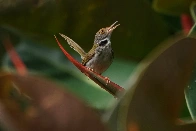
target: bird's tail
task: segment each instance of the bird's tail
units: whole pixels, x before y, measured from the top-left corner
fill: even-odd
[[[72,48],[81,55],[81,57],[83,60],[86,55],[86,53],[78,44],[68,37],[60,33],[59,33],[68,43],[70,46]]]

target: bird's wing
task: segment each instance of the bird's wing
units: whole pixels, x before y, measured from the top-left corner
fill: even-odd
[[[95,49],[97,48],[98,44],[94,44],[92,48],[86,55],[86,56],[82,61],[82,65],[84,65],[85,66],[87,62],[91,59],[92,59],[92,58],[95,54]]]
[[[68,37],[60,33],[59,33],[68,43],[70,46],[72,48],[81,55],[81,58],[84,59],[84,58],[87,54],[78,44]]]

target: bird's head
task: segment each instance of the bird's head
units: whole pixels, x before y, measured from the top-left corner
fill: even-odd
[[[111,25],[111,26],[104,28],[101,29],[96,33],[94,41],[94,44],[98,44],[100,46],[104,46],[109,43],[111,43],[110,40],[111,35],[113,31],[116,27],[120,25],[121,24],[117,24],[117,25],[115,24],[119,21],[116,21],[116,22]]]

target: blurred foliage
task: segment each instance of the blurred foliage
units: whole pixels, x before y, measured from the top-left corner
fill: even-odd
[[[186,100],[188,107],[189,110],[192,118],[194,121],[196,118],[196,101],[195,97],[196,91],[196,59],[195,62],[194,68],[192,72],[192,75],[189,81],[188,87],[185,91]],[[194,37],[195,39],[196,29],[196,24],[195,24],[190,31],[189,34],[190,37]],[[192,17],[195,18],[196,18],[196,12],[193,12],[194,9],[195,11],[194,7],[195,9],[195,5],[193,2],[193,5],[191,7],[192,13]]]
[[[30,72],[38,73],[50,77],[54,80],[68,85],[69,89],[89,102],[94,107],[101,109],[105,109],[111,100],[115,100],[111,95],[102,90],[78,72],[76,68],[72,67],[71,63],[67,61],[61,53],[56,50],[53,51],[45,46],[52,46],[56,48],[58,47],[53,36],[55,34],[59,32],[63,33],[69,36],[86,50],[91,48],[95,33],[101,28],[109,25],[117,19],[121,25],[117,30],[115,30],[112,36],[112,46],[115,54],[115,58],[114,62],[108,71],[104,74],[120,85],[123,85],[136,65],[135,60],[141,60],[153,48],[170,34],[170,30],[158,14],[155,13],[151,8],[150,4],[142,1],[125,1],[120,3],[113,1],[79,1],[61,1],[50,1],[39,6],[35,3],[34,5],[29,4],[29,8],[20,8],[20,4],[17,6],[10,6],[8,11],[4,11],[0,12],[1,34],[2,39],[8,35],[9,35],[14,45],[18,45],[17,51],[28,68]],[[3,60],[3,67],[10,67],[7,58]],[[64,47],[69,51],[75,53],[68,45]],[[122,60],[117,58],[125,58],[130,60]],[[62,38],[61,40],[62,44],[66,43]],[[122,67],[123,71],[119,70],[118,66]],[[127,70],[131,65],[131,70],[127,72]]]
[[[196,21],[196,15],[195,17],[196,11],[196,2],[192,2],[190,8],[190,12],[192,17],[194,21],[195,23]]]
[[[186,38],[182,39],[181,37],[176,39],[172,39],[163,43],[145,59],[140,63],[135,71],[129,79],[126,88],[128,92],[124,95],[121,94],[121,98],[117,107],[113,105],[113,109],[109,113],[105,113],[105,120],[111,124],[110,128],[113,130],[136,130],[140,129],[143,131],[169,130],[176,131],[180,131],[195,130],[196,124],[193,124],[186,121],[178,120],[180,109],[182,105],[184,97],[184,90],[191,74],[196,56],[196,39],[192,38]],[[55,84],[50,80],[47,80],[37,75],[20,75],[13,73],[5,73],[1,72],[0,81],[1,92],[0,96],[1,100],[0,112],[2,113],[0,121],[3,125],[3,129],[8,130],[57,130],[82,130],[86,131],[95,130],[107,130],[105,126],[101,123],[100,119],[93,110],[86,106],[62,87]],[[22,102],[26,106],[21,106]]]
[[[194,1],[196,0],[153,0],[153,8],[157,11],[165,14],[174,15],[180,15],[184,13],[189,13],[190,4]]]
[[[44,46],[42,46],[38,43],[33,43],[33,41],[24,40],[20,42],[20,43],[16,49],[16,50],[27,67],[30,73],[35,74],[39,74],[50,78],[55,81],[59,82],[67,87],[67,89],[68,89],[84,99],[92,106],[98,109],[102,109],[107,108],[111,100],[115,100],[114,96],[111,95],[94,83],[78,70],[72,63],[67,60],[62,52],[60,52],[60,49],[56,49],[48,48]],[[122,86],[126,81],[134,68],[135,68],[136,64],[136,62],[131,62],[123,60],[116,58],[110,68],[103,74],[110,77],[111,75],[110,79],[115,82]],[[8,56],[3,60],[3,65],[2,65],[4,68],[9,70],[14,68]],[[120,67],[123,69],[119,70],[119,68]],[[77,57],[80,62],[79,57]]]
[[[196,124],[193,126],[188,125],[189,122],[184,120],[178,120],[179,115],[184,98],[184,90],[186,86],[193,69],[194,61],[196,58],[196,51],[195,53],[196,45],[196,39],[190,38],[184,38],[178,37],[176,38],[172,38],[164,42],[137,66],[137,68],[130,78],[127,84],[128,88],[127,92],[118,103],[118,104],[114,111],[113,111],[109,121],[111,125],[113,131],[137,130],[146,131],[170,131],[191,131],[196,129]]]
[[[27,35],[35,39],[40,41],[44,44],[51,45],[57,47],[53,37],[53,35],[60,32],[70,37],[82,46],[85,50],[89,50],[93,43],[95,33],[101,28],[109,25],[115,21],[118,20],[121,25],[113,34],[112,39],[113,48],[115,52],[116,56],[120,56],[126,58],[132,58],[141,60],[145,55],[149,52],[160,42],[170,34],[169,29],[166,24],[162,21],[161,17],[157,14],[151,9],[151,5],[143,1],[123,1],[121,2],[109,0],[110,1],[98,1],[100,0],[92,1],[87,0],[79,1],[64,0],[52,1],[52,0],[42,6],[33,6],[28,8],[17,10],[21,7],[16,7],[10,11],[4,12],[0,12],[0,25],[8,30],[12,30],[16,29],[23,33],[22,37],[27,36]],[[119,45],[121,46],[121,50],[119,50]]]
[[[87,106],[80,100],[70,94],[59,86],[50,81],[49,81],[38,76],[28,76],[30,75],[23,76],[15,74],[1,73],[0,80],[1,92],[0,96],[1,100],[1,105],[0,109],[1,115],[0,121],[2,125],[5,130],[26,130],[30,131],[37,130],[70,130],[68,131],[82,130],[89,131],[94,130],[99,131],[101,130],[106,131],[106,129],[95,112]],[[22,102],[17,102],[18,98],[24,102],[24,98],[29,105],[21,111],[20,104]],[[11,89],[15,89],[15,97],[9,93]]]
[[[73,0],[2,0],[0,6],[0,53],[1,69],[7,73],[1,73],[0,82],[1,89],[0,98],[0,115],[3,114],[0,118],[0,122],[3,128],[8,129],[21,129],[28,130],[37,128],[38,130],[51,129],[65,129],[69,130],[78,129],[84,130],[92,126],[89,130],[104,130],[105,128],[100,122],[100,118],[97,118],[96,113],[92,112],[89,106],[102,112],[101,117],[106,122],[111,124],[112,130],[123,129],[127,128],[134,131],[141,130],[172,130],[181,131],[194,130],[195,125],[189,126],[188,122],[184,120],[178,121],[178,117],[188,117],[187,108],[183,99],[183,90],[186,86],[186,82],[189,80],[189,88],[185,90],[186,98],[193,119],[195,119],[195,69],[194,67],[190,81],[187,76],[191,73],[193,51],[195,39],[186,38],[182,40],[182,35],[177,40],[171,37],[181,31],[181,22],[180,15],[189,13],[190,8],[193,19],[195,19],[194,0],[146,0],[104,1],[96,0],[92,1],[88,0],[79,1]],[[120,25],[113,33],[111,39],[115,57],[113,64],[103,75],[108,77],[113,81],[126,89],[127,93],[118,97],[122,98],[118,100],[94,83],[79,71],[67,59],[60,50],[53,36],[55,34],[62,33],[68,36],[80,45],[87,51],[92,47],[95,33],[101,28],[111,25],[115,21],[119,21]],[[23,76],[13,73],[16,71],[4,48],[3,43],[6,38],[10,39],[18,53],[28,69],[29,75]],[[57,35],[61,43],[70,54],[80,62],[80,56],[69,47],[65,41]],[[170,37],[172,41],[167,41],[165,45],[161,44],[156,51],[146,58],[149,53],[164,40]],[[195,37],[195,25],[190,34],[191,37]],[[88,106],[73,96],[71,94],[75,95],[80,99],[84,100]],[[59,83],[62,87],[53,84],[55,82]],[[60,94],[64,96],[62,98],[56,97]],[[47,80],[40,78],[40,76],[50,79]],[[184,105],[181,115],[181,105]],[[84,123],[88,119],[91,123]],[[176,125],[176,120],[181,126]],[[45,123],[48,127],[42,127]],[[67,124],[71,127],[63,127]],[[62,123],[67,121],[72,123]],[[186,52],[188,50],[192,52]]]

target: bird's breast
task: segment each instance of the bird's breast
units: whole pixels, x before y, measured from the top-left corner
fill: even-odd
[[[88,67],[92,69],[99,74],[103,73],[111,64],[113,60],[113,54],[111,46],[107,46],[105,47],[100,47],[95,50],[95,53],[93,57],[86,63],[86,67]]]

